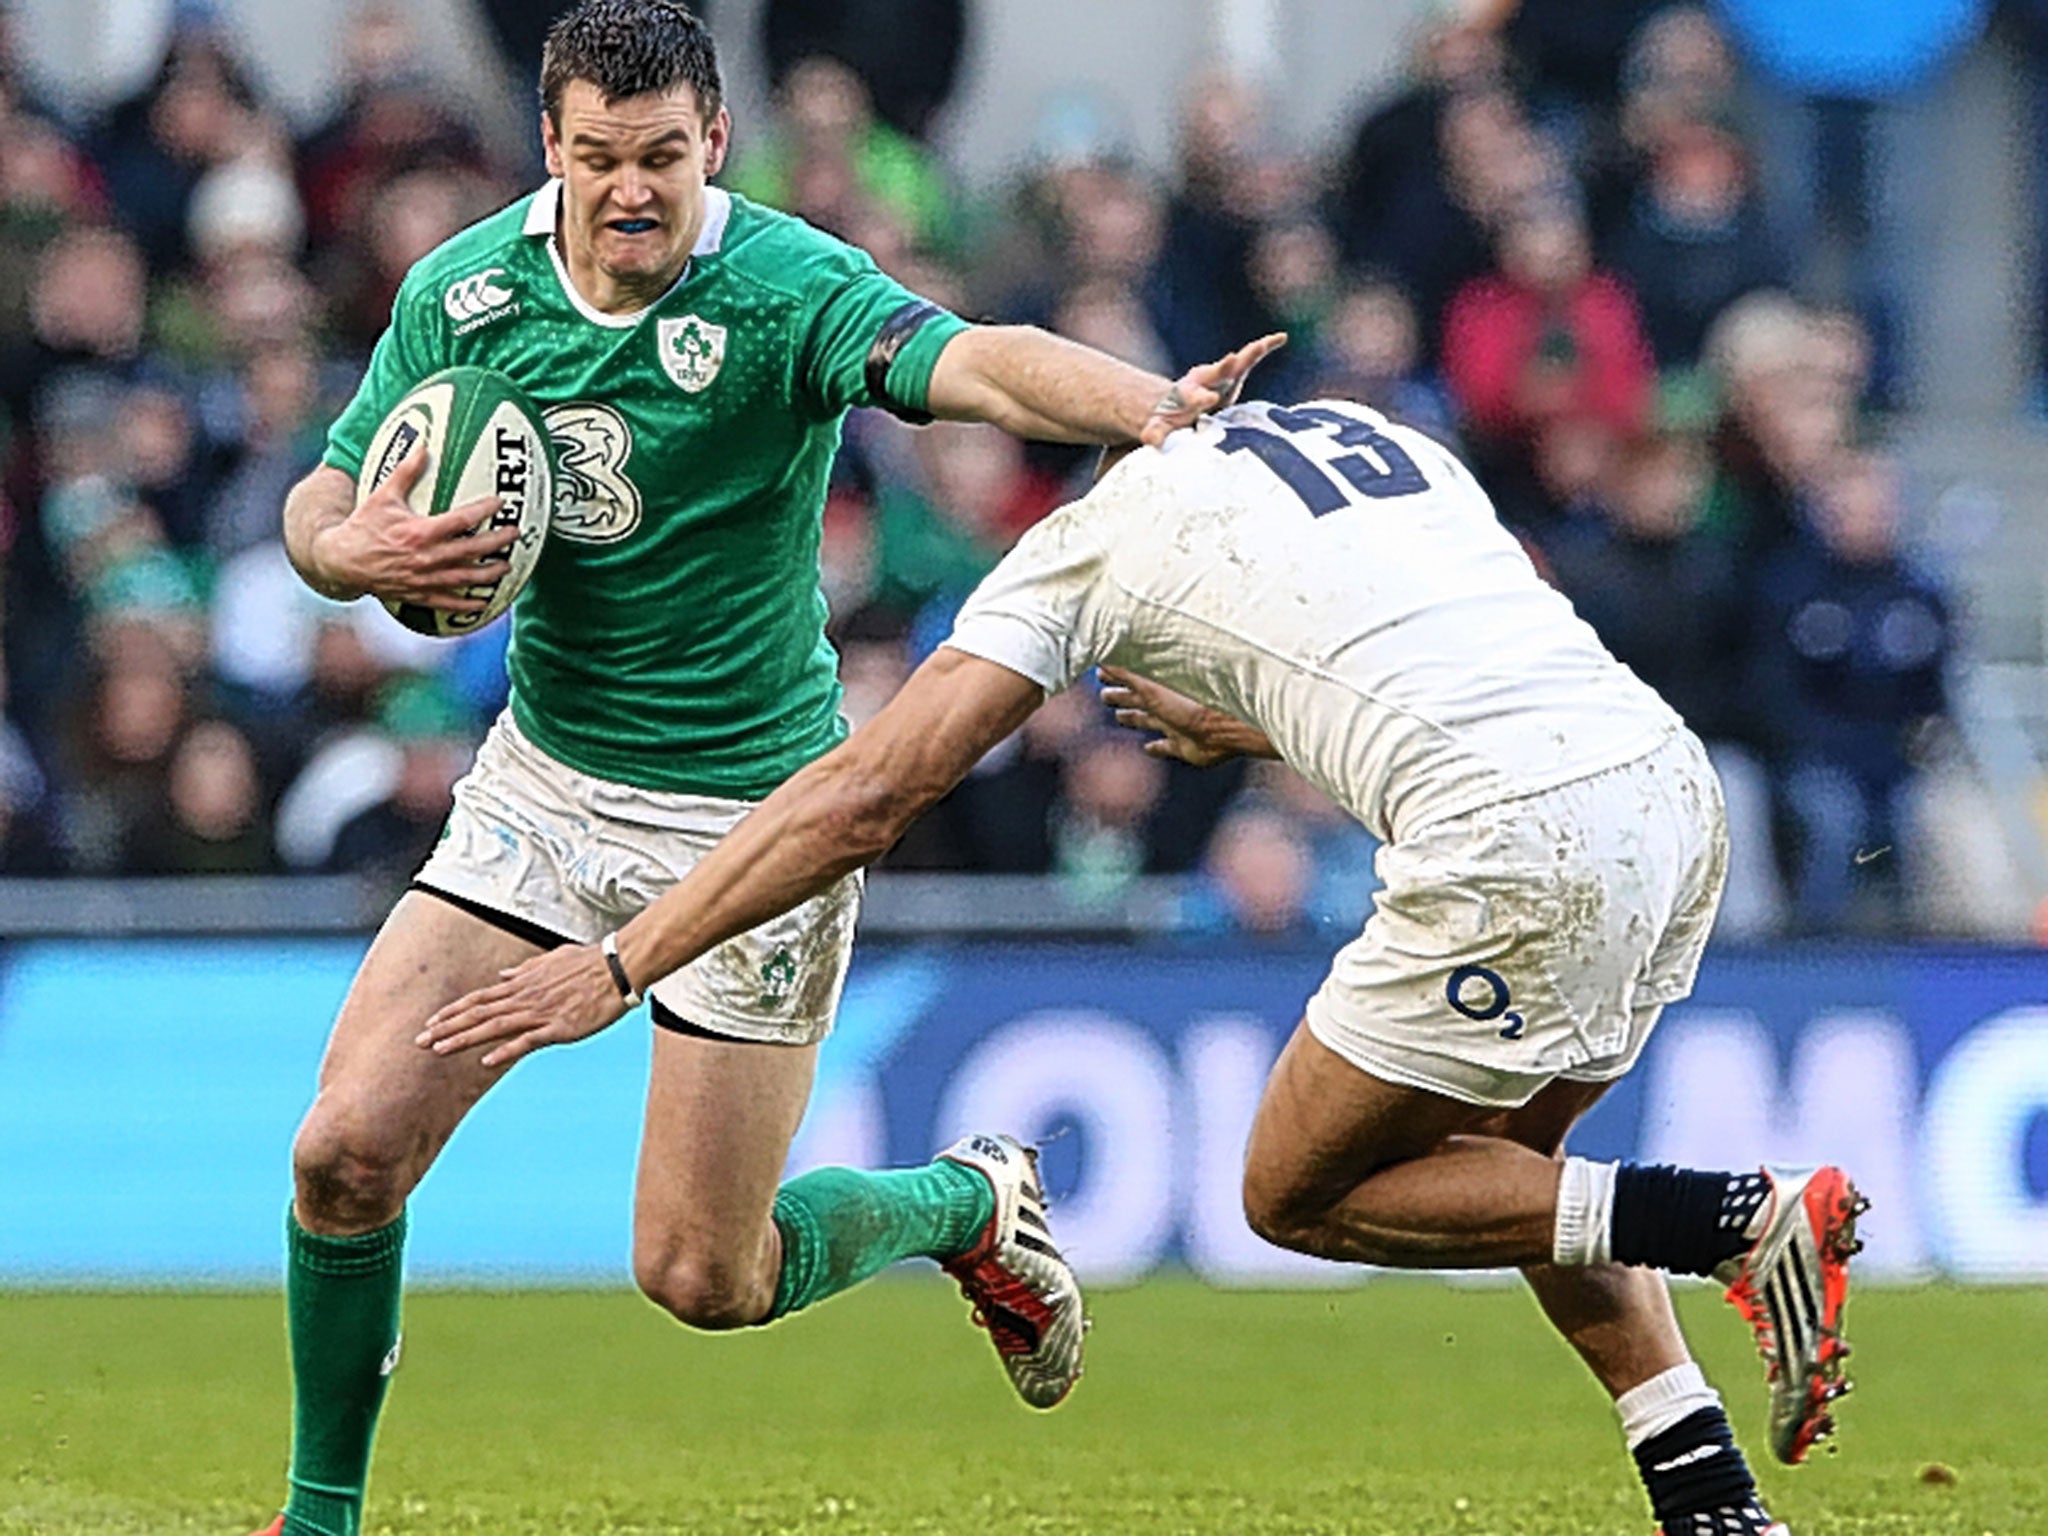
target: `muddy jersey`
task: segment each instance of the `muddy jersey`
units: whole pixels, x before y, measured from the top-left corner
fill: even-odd
[[[949,643],[1058,691],[1099,662],[1131,669],[1259,727],[1286,760],[1384,839],[1400,839],[1431,823],[1486,805],[1545,790],[1642,756],[1679,727],[1678,716],[1604,648],[1564,598],[1543,582],[1468,470],[1436,442],[1353,403],[1324,401],[1291,408],[1243,404],[1128,457],[1088,496],[1035,526],[968,600]]]

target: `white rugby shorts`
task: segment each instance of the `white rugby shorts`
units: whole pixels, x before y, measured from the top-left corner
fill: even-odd
[[[1307,1008],[1307,1024],[1318,1040],[1373,1077],[1492,1107],[1518,1107],[1553,1080],[1608,1081],[1631,1069],[1665,1005],[1690,993],[1727,870],[1727,835],[1719,785],[1697,738],[1680,729],[1643,757],[1548,790],[1446,818],[1379,852],[1383,888],[1361,935],[1337,953],[1330,974]]]
[[[749,802],[638,789],[582,774],[546,754],[521,732],[507,710],[493,726],[471,769],[454,787],[454,807],[442,839],[416,878],[417,885],[563,938],[589,943],[631,919],[681,879],[752,808]],[[693,963],[661,979],[633,978],[643,992],[686,1023],[716,1035],[752,1042],[805,1045],[829,1033],[847,973],[863,889],[857,871],[788,913],[718,946]]]

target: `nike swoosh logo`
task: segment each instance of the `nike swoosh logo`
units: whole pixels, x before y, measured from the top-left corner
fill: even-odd
[[[1857,866],[1866,865],[1882,857],[1891,851],[1891,845],[1884,845],[1877,848],[1868,850],[1860,849],[1853,854],[1853,863]]]

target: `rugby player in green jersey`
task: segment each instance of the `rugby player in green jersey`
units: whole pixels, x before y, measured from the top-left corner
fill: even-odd
[[[324,461],[287,498],[285,544],[303,579],[331,598],[377,597],[474,612],[463,590],[498,571],[515,531],[478,532],[493,503],[422,519],[403,504],[417,459],[357,505],[355,483],[371,433],[410,386],[443,367],[469,363],[505,371],[544,409],[563,480],[546,548],[514,611],[511,702],[461,785],[443,841],[379,932],[344,1003],[295,1150],[287,1284],[295,1415],[289,1498],[272,1536],[356,1536],[377,1414],[398,1350],[405,1201],[463,1117],[505,1070],[414,1048],[426,1018],[543,949],[607,938],[670,887],[760,799],[844,734],[818,571],[822,503],[843,412],[854,406],[995,424],[1025,437],[1113,443],[1158,436],[1219,404],[1275,337],[1170,382],[1032,328],[970,326],[885,277],[866,255],[802,223],[711,187],[730,135],[710,34],[671,0],[588,0],[553,27],[541,63],[547,186],[446,241],[407,275],[358,395],[332,428]],[[760,1325],[823,1299],[905,1256],[932,1256],[963,1284],[1025,1400],[1050,1407],[1079,1375],[1082,1311],[1072,1275],[1050,1242],[1031,1156],[1006,1137],[973,1136],[925,1168],[879,1173],[824,1169],[777,1188],[847,968],[860,890],[854,877],[647,988],[656,1030],[635,1207],[633,1272],[649,1298],[704,1329]],[[614,951],[607,956],[621,995],[640,996]]]

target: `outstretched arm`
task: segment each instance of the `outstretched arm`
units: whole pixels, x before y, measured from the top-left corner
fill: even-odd
[[[1044,700],[1038,684],[994,663],[943,646],[922,664],[891,702],[847,741],[790,778],[737,825],[690,874],[616,934],[618,958],[635,988],[643,989],[722,942],[800,904],[893,846],[916,817],[958,783],[983,755],[1020,725]],[[430,1018],[418,1042],[442,1053],[493,1043],[484,1064],[504,1065],[540,1046],[582,1038],[616,1021],[627,1009],[597,945],[558,948],[508,972],[504,981],[460,999]]]
[[[1095,350],[1030,326],[976,326],[949,340],[934,366],[926,401],[933,414],[949,419],[990,422],[1019,437],[1049,441],[1156,444],[1169,432],[1233,401],[1249,369],[1285,341],[1284,335],[1268,335],[1213,362],[1196,366],[1173,382]]]

